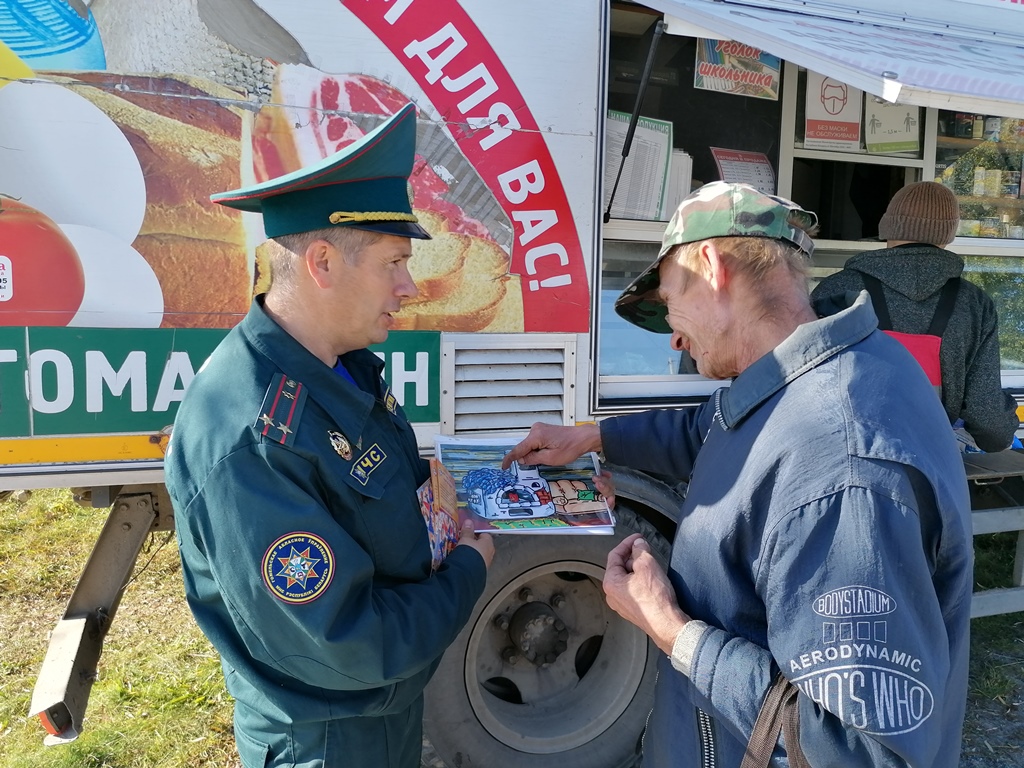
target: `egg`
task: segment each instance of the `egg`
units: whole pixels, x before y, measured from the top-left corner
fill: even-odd
[[[60,223],[84,226],[104,231],[124,243],[131,243],[139,233],[145,212],[146,192],[142,169],[129,141],[111,119],[92,103],[68,87],[49,82],[14,82],[0,89],[0,192],[15,197]]]
[[[81,306],[68,325],[75,327],[157,328],[163,319],[164,304],[162,291],[156,276],[144,257],[129,244],[100,229],[74,224],[59,224],[60,228],[73,244],[81,261],[85,278],[85,291]]]

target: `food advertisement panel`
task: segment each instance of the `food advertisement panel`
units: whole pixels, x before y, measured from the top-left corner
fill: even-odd
[[[35,451],[19,448],[17,438],[119,434],[126,440],[82,459],[159,458],[183,391],[222,336],[244,316],[255,292],[268,286],[258,248],[264,237],[260,217],[209,203],[210,194],[279,176],[320,160],[356,140],[411,100],[418,107],[417,156],[408,191],[415,211],[434,239],[415,242],[411,269],[420,294],[396,316],[399,330],[380,351],[390,371],[397,360],[410,393],[404,407],[414,421],[437,422],[439,332],[585,332],[589,316],[588,261],[594,235],[598,71],[586,63],[596,60],[598,16],[573,33],[589,39],[595,56],[566,50],[563,33],[581,20],[539,27],[529,22],[546,4],[536,2],[516,13],[482,0],[330,0],[179,3],[172,0],[96,0],[87,6],[60,0],[31,0],[14,13],[0,13],[0,438],[0,466],[34,460]],[[535,54],[547,45],[557,49],[547,61]],[[555,87],[555,77],[574,88]]]

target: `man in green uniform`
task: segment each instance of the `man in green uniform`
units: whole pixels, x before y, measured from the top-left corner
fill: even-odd
[[[429,476],[427,463],[419,457],[414,432],[381,376],[382,363],[365,347],[385,340],[402,301],[417,295],[408,271],[412,238],[429,238],[412,213],[406,188],[415,149],[415,110],[411,103],[364,138],[314,166],[252,187],[214,195],[214,202],[263,214],[273,283],[220,345],[192,383],[177,416],[166,462],[166,482],[174,505],[186,595],[198,623],[220,654],[227,687],[235,700],[235,740],[245,768],[269,766],[411,768],[420,764],[423,691],[446,647],[454,640],[481,594],[493,552],[492,538],[464,529],[458,546],[433,573],[430,545],[415,491]]]

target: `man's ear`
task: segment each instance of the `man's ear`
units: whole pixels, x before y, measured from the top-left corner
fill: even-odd
[[[311,242],[307,247],[303,256],[303,264],[315,284],[321,289],[331,287],[336,270],[336,262],[340,255],[331,243],[322,239],[318,239]]]
[[[702,241],[699,251],[699,266],[702,274],[714,290],[723,290],[728,284],[731,277],[731,271],[725,260],[724,254],[720,251],[712,240]]]

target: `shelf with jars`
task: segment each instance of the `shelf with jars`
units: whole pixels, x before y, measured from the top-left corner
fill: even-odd
[[[961,113],[939,110],[935,162],[935,180],[948,186],[959,198],[961,223],[957,235],[964,237],[1024,239],[1024,189],[1021,178],[1022,161],[1024,157],[1024,120]]]

